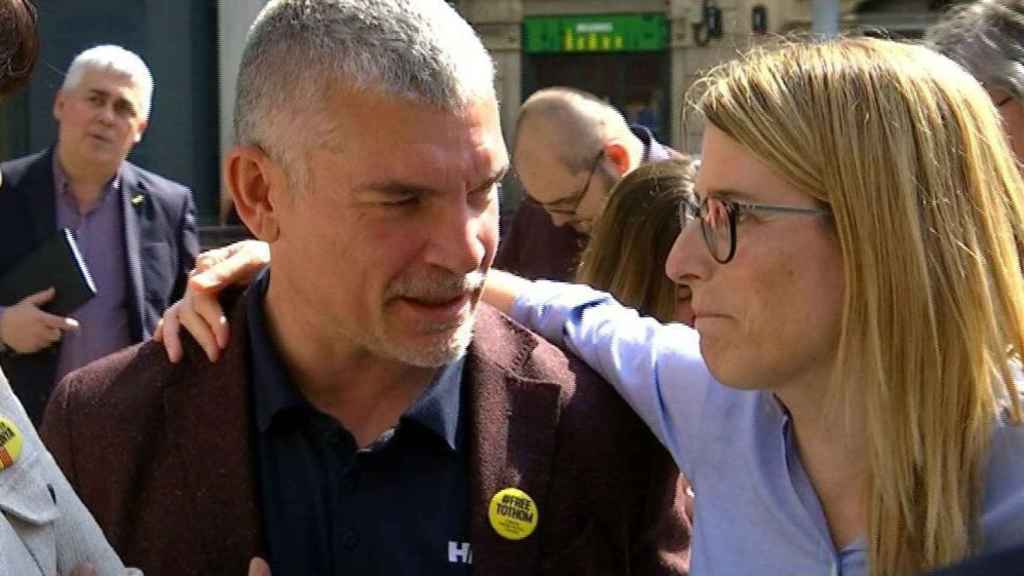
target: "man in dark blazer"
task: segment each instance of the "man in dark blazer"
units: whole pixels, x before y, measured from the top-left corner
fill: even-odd
[[[236,143],[225,162],[226,180],[241,218],[272,252],[273,264],[231,309],[232,342],[224,359],[212,365],[193,341],[182,364],[172,364],[158,343],[132,348],[82,369],[61,382],[48,409],[42,433],[69,480],[125,560],[150,576],[240,574],[254,555],[267,559],[275,576],[323,574],[391,575],[678,574],[685,572],[688,538],[677,469],[637,416],[591,370],[479,302],[484,280],[494,258],[498,235],[498,185],[510,164],[500,127],[492,60],[471,27],[443,0],[280,0],[268,3],[249,33],[237,80]]]
[[[194,206],[189,189],[125,161],[129,151],[140,140],[148,119],[153,80],[140,57],[117,46],[99,46],[81,53],[72,63],[53,107],[60,131],[55,147],[0,165],[3,181],[0,191],[0,276],[12,268],[61,228],[71,228],[97,288],[97,295],[66,319],[44,312],[45,303],[55,296],[52,290],[36,293],[19,302],[0,302],[0,362],[15,392],[34,421],[38,423],[53,386],[63,375],[93,360],[149,337],[165,307],[180,296],[199,249]]]

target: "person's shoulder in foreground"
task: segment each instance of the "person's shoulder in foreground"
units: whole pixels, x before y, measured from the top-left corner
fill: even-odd
[[[45,413],[41,434],[70,482],[122,557],[151,575],[243,574],[251,558],[262,553],[258,509],[250,458],[245,329],[233,333],[232,345],[239,350],[213,365],[193,346],[187,346],[183,362],[171,365],[161,347],[152,341],[124,349],[69,374],[56,388]]]
[[[88,563],[100,576],[126,573],[124,567],[87,510],[73,492],[51,456],[44,446],[22,407],[12,392],[4,375],[0,372],[0,512],[0,563],[4,574],[32,575],[68,574],[71,570]]]

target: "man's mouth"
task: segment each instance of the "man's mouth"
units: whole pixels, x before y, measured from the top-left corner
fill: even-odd
[[[442,324],[450,324],[458,321],[468,312],[468,308],[472,301],[472,293],[460,293],[454,296],[439,297],[435,296],[423,297],[404,296],[399,298],[413,313],[431,323]]]

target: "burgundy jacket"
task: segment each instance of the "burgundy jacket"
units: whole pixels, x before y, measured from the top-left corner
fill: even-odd
[[[523,197],[507,232],[500,242],[494,267],[515,273],[532,280],[541,279],[570,282],[574,279],[580,255],[588,240],[587,236],[577,232],[570,226],[556,226],[544,208],[529,197]]]
[[[462,383],[469,388],[468,435],[473,572],[487,576],[543,574],[684,574],[688,565],[689,527],[684,515],[678,472],[667,453],[617,394],[582,362],[565,354],[493,309],[481,305]],[[152,342],[133,347],[72,373],[59,385],[48,408],[41,434],[69,479],[127,565],[141,567],[148,576],[244,576],[250,558],[265,553],[259,495],[255,485],[248,376],[249,352],[244,306],[233,307],[231,343],[218,363],[210,363],[190,339],[182,363],[170,364],[161,345]],[[514,485],[534,497],[540,521],[534,534],[521,541],[504,540],[490,527],[486,509],[495,492]]]

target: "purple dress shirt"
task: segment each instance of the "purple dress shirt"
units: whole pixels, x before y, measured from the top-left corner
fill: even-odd
[[[126,258],[124,238],[124,224],[121,204],[120,175],[115,175],[107,185],[98,203],[85,214],[81,210],[55,153],[53,167],[56,198],[56,220],[58,229],[66,227],[71,229],[96,286],[98,295],[70,315],[80,323],[79,331],[65,333],[62,339],[56,377],[57,382],[70,372],[133,343],[129,324]]]

